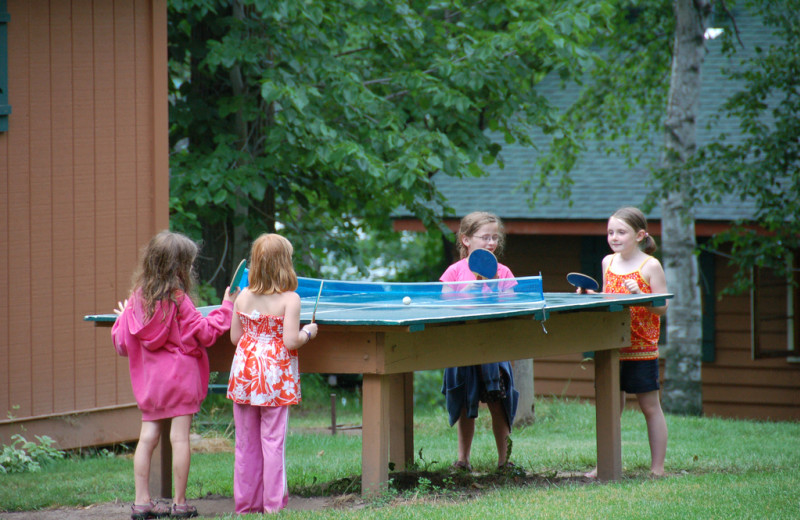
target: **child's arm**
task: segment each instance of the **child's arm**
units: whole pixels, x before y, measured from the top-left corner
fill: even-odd
[[[179,301],[179,309],[177,317],[180,322],[181,340],[185,346],[195,345],[206,347],[213,345],[217,339],[231,328],[233,302],[229,299],[223,299],[222,305],[208,313],[205,317],[198,311],[188,295],[184,295]]]
[[[651,261],[647,262],[642,271],[643,276],[648,282],[651,287],[653,293],[668,293],[665,275],[662,265],[654,257]],[[668,304],[666,299],[664,306],[653,306],[650,308],[650,312],[662,316],[666,314]]]
[[[283,340],[286,347],[291,350],[295,350],[307,343],[317,335],[318,329],[316,323],[311,323],[299,328],[300,311],[301,305],[299,296],[294,292],[288,292],[283,295],[285,305],[284,312],[284,331]]]
[[[243,295],[246,291],[249,296],[249,290],[245,288],[244,290],[240,291],[234,303],[233,307],[230,332],[230,340],[233,345],[238,345],[238,342],[243,334],[243,329],[241,321],[238,315],[238,311],[240,310],[240,302],[245,301],[248,297]]]
[[[125,343],[125,333],[127,325],[126,319],[123,314],[128,306],[128,298],[123,301],[118,303],[118,308],[114,309],[114,313],[118,316],[112,327],[112,339],[115,349],[119,355],[126,357],[128,356],[127,346]]]

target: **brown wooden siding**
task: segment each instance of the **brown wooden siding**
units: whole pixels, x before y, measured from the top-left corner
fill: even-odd
[[[9,103],[12,107],[8,132],[0,133],[0,196],[6,224],[0,234],[0,282],[4,295],[0,315],[0,439],[3,443],[32,419],[43,432],[59,416],[102,409],[104,415],[135,414],[126,361],[115,354],[107,329],[96,329],[81,316],[111,310],[127,293],[138,250],[157,230],[168,227],[166,0],[8,0]],[[109,435],[109,443],[136,437],[137,430]]]

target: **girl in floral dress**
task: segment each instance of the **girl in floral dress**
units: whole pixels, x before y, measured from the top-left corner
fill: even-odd
[[[252,245],[248,278],[249,285],[236,299],[231,327],[231,341],[237,346],[232,365],[227,395],[234,402],[235,442],[234,493],[236,514],[276,512],[286,507],[288,499],[284,454],[288,417],[288,406],[298,404],[301,400],[297,350],[317,335],[317,325],[312,323],[299,328],[300,299],[296,292],[298,281],[292,265],[293,245],[285,238],[276,234],[262,234]]]

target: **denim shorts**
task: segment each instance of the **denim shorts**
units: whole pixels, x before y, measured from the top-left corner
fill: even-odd
[[[653,360],[639,361],[620,361],[620,389],[626,393],[635,394],[644,393],[660,389],[659,380],[659,363],[657,358]]]

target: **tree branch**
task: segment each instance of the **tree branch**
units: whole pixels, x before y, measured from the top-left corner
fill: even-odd
[[[726,3],[725,0],[720,0],[720,2],[726,14],[727,14],[733,25],[736,37],[742,48],[745,48],[740,36],[740,32],[737,25],[736,20]]]

